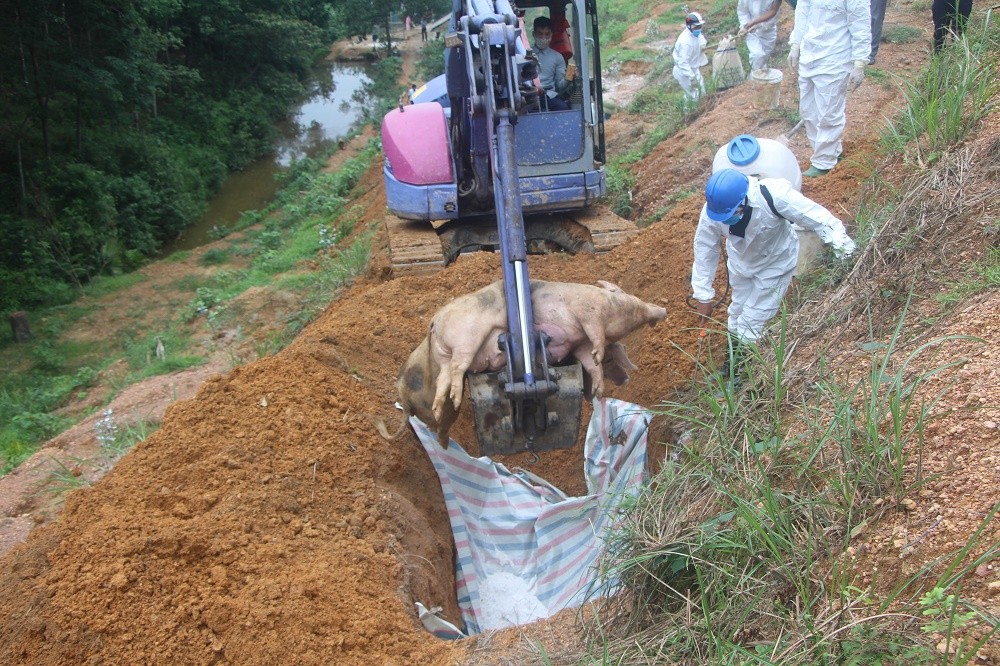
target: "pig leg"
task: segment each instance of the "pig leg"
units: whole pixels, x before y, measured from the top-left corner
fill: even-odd
[[[458,413],[451,404],[445,401],[438,424],[437,434],[440,446],[446,449],[449,445],[449,432],[450,428],[457,419]]]
[[[573,352],[574,356],[579,360],[583,368],[588,374],[591,379],[592,395],[598,398],[603,397],[604,385],[604,379],[602,370],[600,365],[595,362],[594,358],[593,349],[590,344],[584,343],[576,348]]]
[[[449,396],[453,406],[456,411],[460,408],[463,395],[465,374],[471,362],[471,358],[468,362],[456,362],[453,358],[451,371]]]
[[[451,386],[451,379],[450,362],[442,365],[437,376],[432,410],[435,420],[438,424],[442,424],[446,401],[449,403],[448,396]],[[453,404],[448,404],[449,409],[454,409]]]
[[[605,379],[609,379],[619,386],[626,384],[630,378],[629,373],[637,368],[628,357],[626,351],[625,346],[617,342],[609,345],[608,344],[606,358],[602,366],[602,369]]]
[[[453,350],[450,365],[450,388],[449,395],[456,411],[460,408],[463,396],[465,375],[468,371],[474,373],[497,370],[505,365],[505,356],[500,350],[497,343],[499,332],[492,330],[478,346],[469,344],[469,340]]]
[[[454,356],[447,362],[443,364],[437,378],[433,409],[436,421],[441,422],[445,402],[449,402],[456,412],[460,409],[463,395],[465,374],[473,359],[463,354],[458,356]]]
[[[581,322],[583,330],[592,347],[591,353],[595,364],[599,366],[603,363],[606,344],[604,329],[605,322],[596,320],[589,320]]]

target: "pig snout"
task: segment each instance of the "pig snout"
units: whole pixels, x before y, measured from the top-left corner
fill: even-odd
[[[649,326],[652,327],[666,318],[667,314],[666,308],[648,303],[643,303],[646,307],[647,315],[646,321]]]

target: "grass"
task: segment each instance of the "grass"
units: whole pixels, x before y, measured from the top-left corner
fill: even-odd
[[[418,86],[444,73],[444,48],[442,42],[432,41],[428,41],[422,45],[418,55],[413,77]]]
[[[214,266],[227,263],[230,259],[230,251],[222,248],[211,248],[202,254],[198,261],[199,265],[204,266]]]
[[[932,57],[930,63],[916,80],[904,83],[907,105],[901,117],[892,123],[890,131],[883,140],[888,150],[900,151],[912,143],[917,152],[917,159],[924,163],[933,162],[947,148],[960,142],[988,115],[996,108],[996,99],[1000,89],[996,54],[1000,47],[1000,29],[986,25],[977,30],[970,24],[963,39]]]
[[[285,186],[268,209],[243,215],[243,226],[261,225],[246,232],[248,241],[239,247],[207,250],[198,261],[204,267],[218,267],[238,253],[250,260],[248,269],[216,270],[212,277],[187,275],[166,288],[191,295],[170,320],[145,324],[143,308],[131,310],[129,326],[119,326],[119,333],[96,343],[73,343],[63,337],[81,318],[101,316],[96,308],[70,304],[31,313],[36,335],[32,342],[16,346],[9,334],[0,339],[0,358],[13,370],[0,377],[0,474],[5,474],[29,457],[41,443],[71,425],[72,419],[58,415],[58,409],[80,398],[97,385],[100,374],[116,359],[125,359],[125,368],[100,379],[115,393],[146,377],[175,372],[206,362],[205,352],[193,342],[198,330],[190,325],[201,322],[212,333],[231,323],[227,310],[231,301],[252,286],[294,289],[304,305],[287,321],[282,334],[271,339],[261,348],[269,354],[279,350],[351,280],[365,270],[370,252],[370,234],[364,233],[346,243],[361,213],[347,204],[347,196],[381,148],[375,140],[356,158],[348,161],[338,173],[324,173],[322,160],[302,160],[285,176]],[[83,290],[93,298],[109,297],[147,279],[143,274],[130,274],[97,278]],[[67,485],[72,481],[64,475],[60,483]]]
[[[52,457],[54,467],[45,486],[46,492],[58,496],[77,489],[89,486],[91,482],[86,472],[88,467],[95,466],[90,471],[90,476],[102,474],[137,444],[150,436],[159,426],[158,422],[141,420],[119,424],[116,420],[112,411],[109,409],[104,411],[100,419],[95,423],[94,432],[102,453],[102,458],[95,462],[69,458],[69,466],[66,461]]]
[[[883,30],[880,41],[885,43],[894,44],[903,44],[912,42],[922,38],[923,31],[915,27],[904,25],[888,25]]]
[[[936,653],[926,635],[955,620],[990,627],[990,618],[955,591],[945,604],[934,589],[954,590],[959,569],[937,566],[935,578],[907,581],[908,597],[895,596],[893,605],[875,603],[872,590],[858,588],[851,557],[844,555],[852,539],[879,515],[875,500],[888,494],[897,498],[915,488],[902,478],[905,461],[923,451],[923,427],[938,395],[925,396],[926,381],[952,364],[921,372],[914,369],[915,360],[946,339],[925,343],[901,358],[901,316],[894,335],[870,354],[863,370],[851,379],[821,370],[816,392],[798,410],[788,410],[784,371],[789,346],[780,330],[771,349],[755,351],[747,365],[742,389],[715,374],[712,362],[700,365],[707,381],[659,408],[681,436],[670,452],[670,461],[631,507],[611,541],[602,573],[620,590],[602,614],[603,628],[616,627],[604,644],[616,658],[612,663],[755,663],[759,664],[882,663],[936,663]],[[965,654],[974,654],[975,644],[951,632]],[[986,542],[981,532],[967,552],[955,554],[954,563]],[[928,631],[914,634],[911,626],[923,617]]]
[[[147,276],[137,272],[133,272],[111,276],[98,276],[83,288],[83,293],[92,298],[97,298],[126,289],[130,287],[148,280]]]
[[[828,262],[802,291],[801,298],[828,302],[788,330],[784,323],[752,353],[739,388],[714,370],[728,354],[722,340],[711,345],[717,356],[697,359],[702,379],[658,408],[675,435],[662,469],[627,511],[612,538],[602,572],[620,593],[606,602],[593,633],[592,657],[601,663],[632,664],[969,664],[984,644],[996,638],[998,619],[963,595],[962,581],[1000,551],[991,535],[1000,504],[987,514],[972,537],[885,592],[857,577],[854,544],[857,538],[931,478],[923,467],[925,433],[950,385],[940,381],[964,362],[942,347],[957,340],[977,344],[965,336],[933,337],[905,325],[914,298],[935,297],[945,306],[997,287],[1000,276],[999,223],[985,224],[988,251],[940,294],[926,265],[907,260],[909,250],[942,247],[942,233],[957,247],[969,247],[942,219],[961,220],[946,206],[957,197],[969,211],[979,210],[991,195],[978,193],[988,181],[957,147],[977,125],[991,89],[997,44],[985,33],[952,47],[908,93],[910,109],[887,134],[894,151],[917,156],[911,175],[894,184],[873,173],[870,195],[857,215],[859,250],[855,265]],[[867,303],[869,329],[850,365],[832,366],[820,349],[816,362],[799,362],[791,376],[786,365],[792,351],[815,333],[825,335]],[[916,294],[885,285],[909,283],[910,270],[929,293]],[[941,129],[914,122],[932,109],[944,115]]]
[[[947,307],[957,304],[974,295],[1000,287],[1000,248],[991,246],[983,259],[972,264],[969,268],[966,279],[949,285],[946,291],[936,293],[934,297],[940,305]]]
[[[619,160],[612,159],[605,168],[607,183],[607,195],[611,210],[617,215],[624,218],[628,218],[633,214],[632,197],[632,192],[637,182],[635,174],[631,171]]]
[[[624,62],[650,62],[656,60],[656,55],[651,51],[647,49],[639,49],[627,47],[615,46],[610,48],[606,51],[602,51],[602,61],[612,74],[617,74],[617,70]]]
[[[601,27],[600,34],[602,44],[616,44],[622,42],[627,29],[648,15],[653,3],[633,2],[629,0],[609,0],[598,5],[598,15]]]
[[[885,70],[875,66],[871,66],[866,69],[866,76],[868,79],[877,83],[882,87],[888,90],[893,89],[895,83],[891,74]]]

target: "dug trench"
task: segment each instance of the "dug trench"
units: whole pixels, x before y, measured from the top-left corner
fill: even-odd
[[[418,624],[413,603],[442,607],[442,616],[457,622],[451,532],[436,474],[412,432],[393,443],[379,438],[372,420],[381,417],[393,428],[402,417],[394,408],[396,372],[426,332],[432,314],[455,296],[476,290],[500,276],[499,257],[489,254],[468,254],[438,274],[387,279],[384,235],[375,236],[375,256],[369,274],[345,291],[285,350],[205,381],[194,398],[171,405],[159,430],[133,450],[94,486],[71,493],[58,520],[38,527],[0,562],[0,654],[6,663],[327,664],[331,662],[377,664],[443,664],[467,661],[474,643],[438,641]],[[633,197],[640,218],[672,204],[668,212],[634,239],[603,256],[533,256],[529,263],[532,278],[587,283],[606,279],[644,300],[667,305],[668,319],[625,340],[631,358],[639,367],[631,382],[610,392],[613,397],[652,407],[681,388],[692,377],[700,330],[695,315],[684,305],[691,262],[691,241],[701,201],[697,193],[707,174],[715,149],[732,137],[734,128],[768,137],[789,129],[788,121],[751,110],[748,90],[736,89],[720,95],[717,104],[635,166],[638,184]],[[877,119],[897,93],[869,83],[850,101],[847,150],[851,157],[820,183],[806,185],[805,192],[853,224],[848,215],[871,168],[865,159]],[[533,466],[526,455],[503,457],[505,465],[527,467],[572,495],[584,493],[582,443],[572,449],[544,454]],[[380,228],[385,205],[376,164],[358,187],[369,226]],[[884,49],[880,56],[902,69],[922,58],[922,43]],[[630,143],[630,121],[614,118],[607,127],[612,148]],[[473,423],[465,410],[451,436],[475,452]],[[651,461],[659,460],[675,434],[654,422]],[[795,88],[788,81],[782,91],[785,108],[794,108]],[[800,159],[809,154],[801,137],[792,145]]]

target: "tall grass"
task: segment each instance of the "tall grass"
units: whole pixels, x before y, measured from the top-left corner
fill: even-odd
[[[907,105],[901,117],[892,124],[885,141],[893,149],[900,149],[916,139],[916,145],[926,160],[934,157],[947,148],[961,142],[979,122],[996,108],[996,98],[1000,90],[996,52],[1000,47],[1000,29],[984,22],[978,30],[970,24],[965,36],[955,44],[933,56],[925,71],[912,82],[904,82]]]
[[[603,628],[617,627],[608,642],[619,663],[748,664],[933,663],[936,655],[925,634],[913,631],[923,617],[919,600],[938,587],[953,588],[955,571],[936,567],[940,577],[908,581],[909,594],[892,605],[876,606],[870,591],[859,586],[849,545],[887,504],[875,499],[901,498],[920,482],[920,474],[908,476],[924,447],[923,430],[942,393],[928,393],[927,380],[961,361],[953,360],[928,371],[914,369],[933,347],[954,338],[935,339],[903,354],[901,332],[905,309],[888,341],[871,347],[864,366],[836,374],[822,363],[813,394],[795,411],[787,404],[785,366],[790,350],[781,330],[776,334],[772,349],[750,355],[741,389],[704,367],[708,382],[691,388],[697,392],[662,403],[660,411],[680,434],[661,472],[635,502],[611,539],[603,573],[621,592],[604,608]],[[989,620],[955,591],[952,607],[935,615],[938,622],[957,613],[967,624]],[[983,545],[985,534],[975,535],[970,549]]]

